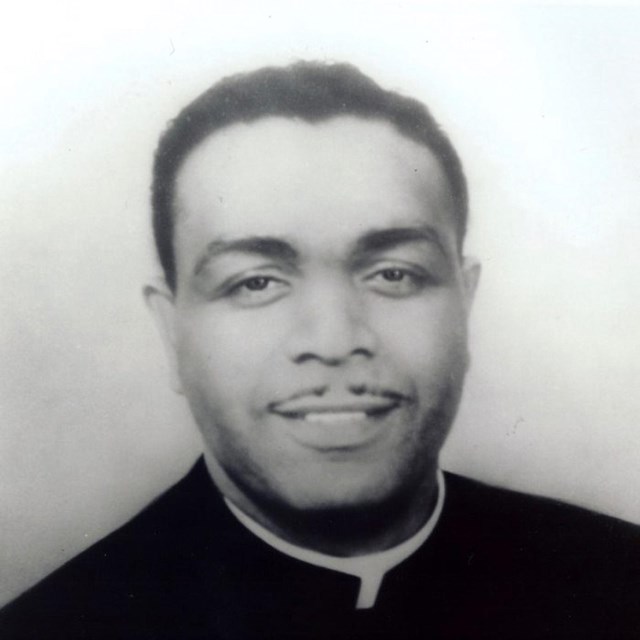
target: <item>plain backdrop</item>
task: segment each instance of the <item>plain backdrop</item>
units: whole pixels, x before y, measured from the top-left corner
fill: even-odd
[[[20,3],[3,13],[0,43],[0,602],[6,601],[128,518],[187,469],[200,450],[198,438],[183,400],[171,393],[160,343],[141,299],[141,284],[158,273],[150,239],[148,194],[152,153],[161,130],[178,109],[221,76],[267,64],[306,58],[353,61],[383,85],[423,99],[454,140],[466,166],[471,192],[471,229],[467,250],[482,260],[484,270],[472,324],[473,362],[456,427],[443,455],[443,466],[493,483],[557,497],[640,523],[640,8],[576,3],[533,5],[355,1],[182,3],[178,7],[157,3]]]

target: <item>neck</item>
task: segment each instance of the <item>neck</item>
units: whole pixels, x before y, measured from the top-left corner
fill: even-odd
[[[258,521],[264,526],[281,538],[299,546],[332,556],[345,557],[354,557],[386,550],[396,546],[413,536],[427,521],[433,512],[437,499],[437,485],[435,481],[414,498],[398,497],[381,504],[324,509],[299,513],[282,511],[277,519]]]
[[[208,469],[214,481],[225,497],[248,516],[278,537],[292,544],[328,555],[340,557],[352,557],[370,554],[395,547],[411,537],[427,522],[437,503],[438,491],[435,462],[419,485],[402,493],[373,504],[346,505],[338,507],[307,509],[298,509],[274,500],[252,500],[222,473],[218,465],[206,456]]]

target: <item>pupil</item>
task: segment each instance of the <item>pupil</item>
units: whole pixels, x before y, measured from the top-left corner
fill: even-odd
[[[385,270],[384,274],[385,278],[390,281],[401,281],[404,275],[402,271],[398,269]]]
[[[267,278],[261,277],[257,277],[247,281],[246,286],[249,290],[253,290],[253,291],[266,289],[267,283]]]

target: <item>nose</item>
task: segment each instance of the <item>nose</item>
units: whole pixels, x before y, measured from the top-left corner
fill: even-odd
[[[290,359],[298,364],[310,361],[317,361],[329,366],[338,366],[357,356],[368,359],[373,357],[377,347],[375,335],[370,325],[366,304],[354,289],[346,284],[338,285],[334,283],[316,286],[300,299],[297,309],[295,325],[288,338],[287,348]]]

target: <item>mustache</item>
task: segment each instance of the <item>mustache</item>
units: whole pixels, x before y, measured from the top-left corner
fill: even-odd
[[[409,394],[386,385],[381,385],[376,383],[360,382],[351,384],[347,383],[341,386],[326,384],[322,384],[305,387],[278,398],[278,399],[268,404],[270,409],[282,404],[303,399],[311,399],[337,395],[341,397],[349,397],[353,398],[370,397],[381,398],[397,402],[403,401],[406,402],[412,401],[413,397]]]

